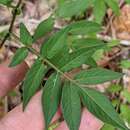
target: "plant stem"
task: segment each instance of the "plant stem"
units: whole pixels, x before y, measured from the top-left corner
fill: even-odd
[[[13,10],[13,15],[12,19],[8,32],[3,39],[0,45],[0,48],[3,48],[1,47],[5,44],[6,40],[10,37],[10,33],[11,34],[13,29],[14,23],[15,22],[18,10],[18,9],[20,6],[22,2],[22,0],[19,0],[17,4]]]
[[[74,84],[78,86],[80,86],[82,85],[78,83],[74,80],[65,74],[59,69],[48,60],[46,59],[44,59],[45,62],[58,72],[63,76]]]

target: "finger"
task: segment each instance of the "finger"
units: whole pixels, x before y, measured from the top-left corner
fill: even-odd
[[[79,130],[100,130],[102,128],[103,124],[101,121],[96,118],[89,112],[85,109],[84,108],[82,115],[81,123],[80,126]],[[69,130],[64,120],[59,126],[59,127],[55,129],[57,130]]]
[[[28,70],[28,65],[24,62],[22,63],[21,64],[16,66],[17,67],[10,68],[6,65],[5,64],[1,64],[0,67],[0,97],[5,96],[7,92],[8,92],[12,89],[17,85],[18,85],[20,81],[24,78],[25,75],[27,70]]]
[[[21,105],[17,107],[6,115],[1,121],[0,124],[0,130],[43,130],[45,125],[44,126],[44,121],[42,109],[41,104],[41,92],[37,94],[32,98],[32,99],[26,109],[24,113],[22,110],[22,106]],[[60,118],[61,113],[58,111],[55,116],[54,115],[53,121],[55,121]]]

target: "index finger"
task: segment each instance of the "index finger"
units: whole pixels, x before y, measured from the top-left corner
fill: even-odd
[[[0,97],[5,96],[7,93],[8,92],[12,89],[17,85],[20,83],[20,82],[24,77],[28,69],[28,65],[24,62],[23,62],[15,67],[11,68],[4,64],[0,64]]]

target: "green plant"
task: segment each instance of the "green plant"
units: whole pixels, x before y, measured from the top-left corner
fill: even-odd
[[[112,94],[113,96],[112,100],[111,98],[112,101],[111,101],[113,105],[116,109],[118,111],[120,111],[120,117],[124,120],[128,127],[129,125],[130,127],[130,113],[129,115],[130,111],[130,106],[129,108],[130,101],[130,97],[129,90],[128,90],[122,86],[117,85],[113,84],[111,85],[110,85],[106,91],[107,94]],[[111,125],[105,124],[104,124],[103,128],[100,130],[120,130]],[[117,95],[118,97],[118,98],[116,97]]]
[[[2,46],[9,36],[13,36],[19,40],[24,47],[18,49],[14,56],[10,65],[11,68],[19,64],[27,57],[29,52],[36,54],[37,58],[32,66],[28,72],[25,78],[23,85],[23,109],[25,109],[28,103],[32,97],[41,87],[42,80],[46,74],[50,69],[54,69],[54,72],[50,76],[42,89],[43,93],[42,98],[43,109],[45,118],[46,128],[47,129],[49,125],[61,102],[63,116],[67,123],[70,130],[78,130],[80,122],[82,105],[84,106],[92,113],[101,120],[106,123],[110,124],[123,130],[128,130],[124,123],[120,118],[114,109],[108,98],[101,93],[91,88],[87,87],[89,85],[94,85],[117,79],[122,77],[122,74],[117,72],[98,67],[97,66],[93,57],[91,56],[98,50],[107,48],[107,45],[101,40],[93,36],[102,30],[99,23],[103,17],[106,10],[106,4],[113,9],[113,10],[117,15],[119,12],[119,8],[117,3],[113,0],[99,0],[102,1],[98,3],[97,0],[66,0],[59,1],[59,6],[55,14],[54,14],[44,21],[39,24],[33,35],[32,36],[26,27],[22,22],[20,25],[20,38],[15,35],[12,31],[13,24],[19,8],[22,1],[19,0],[19,4],[13,7],[14,11],[12,23],[8,32],[1,45]],[[96,22],[84,20],[74,22],[68,25],[61,29],[57,32],[53,33],[42,45],[38,53],[32,46],[39,38],[43,37],[53,30],[54,22],[57,17],[70,17],[81,13],[93,4],[94,3],[95,16]],[[81,71],[73,77],[69,76],[66,73],[76,68],[81,66],[83,64],[88,64],[90,67],[90,69]],[[10,0],[3,0],[2,4],[12,7]],[[97,8],[97,3],[103,5],[104,5],[104,12]],[[97,10],[101,12],[97,15]],[[64,80],[61,80],[62,76]]]

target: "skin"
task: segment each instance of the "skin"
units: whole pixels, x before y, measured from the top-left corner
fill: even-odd
[[[0,120],[0,130],[43,130],[45,125],[44,124],[44,119],[42,111],[41,102],[41,92],[38,92],[31,100],[24,113],[22,110],[22,104],[13,109],[12,111],[7,114],[4,118]],[[18,85],[21,80],[23,80],[24,77],[28,69],[28,67],[26,63],[24,61],[23,63],[13,68],[6,67],[8,66],[4,64],[1,64],[0,67],[0,97],[2,97],[4,96],[12,89],[17,85]],[[102,126],[103,125],[101,121],[100,121],[91,114],[85,109],[83,109],[81,123],[79,130],[100,130],[100,129]],[[65,122],[66,121],[62,121],[56,130],[69,130]],[[60,118],[61,114],[60,108],[55,115],[52,121],[53,122]]]

